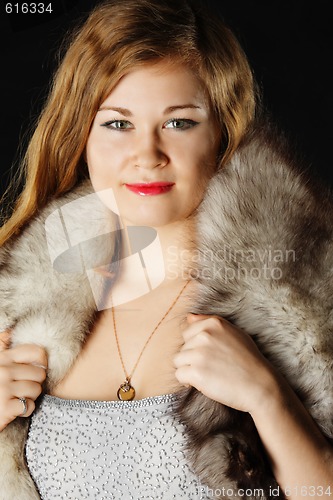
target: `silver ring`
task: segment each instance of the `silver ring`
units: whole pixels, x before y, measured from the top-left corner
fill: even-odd
[[[19,401],[23,404],[23,411],[20,415],[20,416],[24,416],[26,414],[27,410],[27,402],[25,397],[18,397]]]

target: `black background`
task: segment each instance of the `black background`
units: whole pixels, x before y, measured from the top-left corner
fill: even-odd
[[[333,173],[331,156],[333,105],[332,73],[333,23],[330,1],[272,0],[261,1],[241,0],[211,0],[206,3],[214,8],[235,32],[247,54],[263,93],[264,103],[274,119],[289,136],[295,149],[307,165],[327,184],[333,186]],[[55,67],[58,48],[65,33],[99,1],[93,0],[54,0],[44,5],[51,3],[53,14],[7,14],[4,9],[8,1],[1,4],[0,22],[1,42],[1,160],[0,193],[4,190],[23,150],[33,121],[37,117],[47,92],[48,81]],[[20,5],[24,2],[12,2]]]

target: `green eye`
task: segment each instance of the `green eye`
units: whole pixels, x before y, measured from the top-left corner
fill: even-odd
[[[119,130],[127,130],[132,129],[134,128],[132,123],[126,120],[110,120],[112,121],[108,121],[101,125],[103,126],[110,129]]]
[[[199,123],[195,121],[188,119],[174,119],[174,118],[169,120],[165,123],[164,128],[169,129],[186,130],[193,127]]]

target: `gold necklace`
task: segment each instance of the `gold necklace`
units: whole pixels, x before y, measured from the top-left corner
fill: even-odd
[[[117,396],[119,400],[127,401],[132,400],[135,396],[135,390],[131,383],[131,379],[136,368],[139,362],[146,347],[154,334],[160,325],[175,305],[181,295],[190,281],[187,281],[162,318],[155,327],[151,334],[149,336],[145,343],[133,368],[130,374],[127,373],[120,348],[119,341],[117,333],[115,315],[114,306],[111,307],[112,312],[113,324],[117,347],[118,352],[119,356],[125,376],[125,380],[120,386],[117,392]]]

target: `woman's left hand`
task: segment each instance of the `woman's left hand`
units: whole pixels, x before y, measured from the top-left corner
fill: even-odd
[[[250,412],[268,401],[267,395],[272,395],[273,388],[278,386],[276,373],[268,361],[260,352],[250,336],[224,319],[213,316],[209,316],[189,314],[187,318],[189,325],[183,333],[184,345],[174,358],[174,362],[176,369],[176,377],[181,384],[193,386],[208,397],[235,409],[242,411]]]
[[[325,498],[330,495],[333,478],[333,450],[284,378],[276,372],[266,358],[262,355],[249,335],[225,320],[215,317],[189,314],[188,319],[189,325],[183,333],[184,345],[174,358],[177,379],[181,384],[193,386],[208,397],[235,409],[250,413],[266,451],[271,460],[273,473],[282,491],[291,491],[290,500],[307,496],[313,496],[313,491],[324,492]]]

